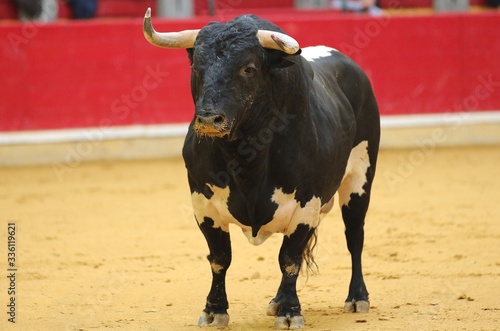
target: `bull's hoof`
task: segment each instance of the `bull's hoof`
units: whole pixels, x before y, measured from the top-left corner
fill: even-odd
[[[277,315],[280,305],[279,303],[274,301],[275,300],[271,300],[271,301],[268,306],[266,310],[266,314],[269,316],[277,316]]]
[[[354,301],[346,301],[344,306],[344,310],[345,312],[368,313],[370,305],[368,301],[364,300],[356,301],[352,300]]]
[[[280,316],[276,317],[275,322],[275,328],[279,330],[292,330],[303,329],[305,326],[305,321],[303,316],[299,315],[291,317],[292,316],[289,315],[285,316]]]
[[[219,314],[202,312],[198,322],[198,326],[209,326],[220,327],[227,326],[229,323],[229,315],[227,314]]]

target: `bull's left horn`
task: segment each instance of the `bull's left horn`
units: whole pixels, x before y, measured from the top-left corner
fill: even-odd
[[[296,54],[300,49],[299,43],[293,38],[285,34],[278,32],[267,30],[258,30],[257,36],[261,45],[265,48],[276,49],[284,52],[288,54]]]
[[[148,8],[145,14],[143,24],[143,32],[146,39],[153,45],[164,48],[192,48],[194,45],[197,36],[200,30],[187,30],[176,32],[172,32],[160,33],[155,31],[152,25],[151,20],[151,8]]]

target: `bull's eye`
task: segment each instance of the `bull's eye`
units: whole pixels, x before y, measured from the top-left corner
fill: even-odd
[[[251,77],[255,74],[257,70],[255,64],[253,63],[249,63],[249,64],[242,68],[241,73],[242,75],[247,77]]]

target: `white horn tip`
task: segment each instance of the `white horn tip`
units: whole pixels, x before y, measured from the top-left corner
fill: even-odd
[[[294,39],[286,35],[281,35],[271,34],[270,36],[276,44],[280,45],[281,48],[286,52],[290,54],[293,54],[297,52],[300,48],[298,42]]]
[[[145,14],[145,18],[150,18],[151,16],[151,9],[152,8],[148,7],[146,12]]]

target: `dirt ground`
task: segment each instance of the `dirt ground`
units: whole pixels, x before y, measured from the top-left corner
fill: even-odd
[[[197,321],[203,307],[211,279],[206,244],[192,217],[185,170],[181,159],[99,162],[76,165],[58,177],[52,166],[0,168],[0,304],[2,308],[0,330],[198,330]],[[337,207],[321,222],[316,257],[321,272],[317,275],[299,278],[298,289],[308,330],[500,330],[500,147],[486,147],[382,151],[369,214],[367,218],[364,256],[364,272],[372,306],[369,314],[351,314],[342,312],[350,275],[350,259],[346,248],[340,212]],[[265,315],[265,308],[279,286],[280,274],[277,259],[281,236],[276,234],[258,248],[249,244],[238,228],[232,228],[233,262],[228,274],[228,286],[230,326],[223,330],[274,330],[274,319]],[[16,225],[16,324],[8,322],[9,284],[7,265],[7,232],[9,221]]]

